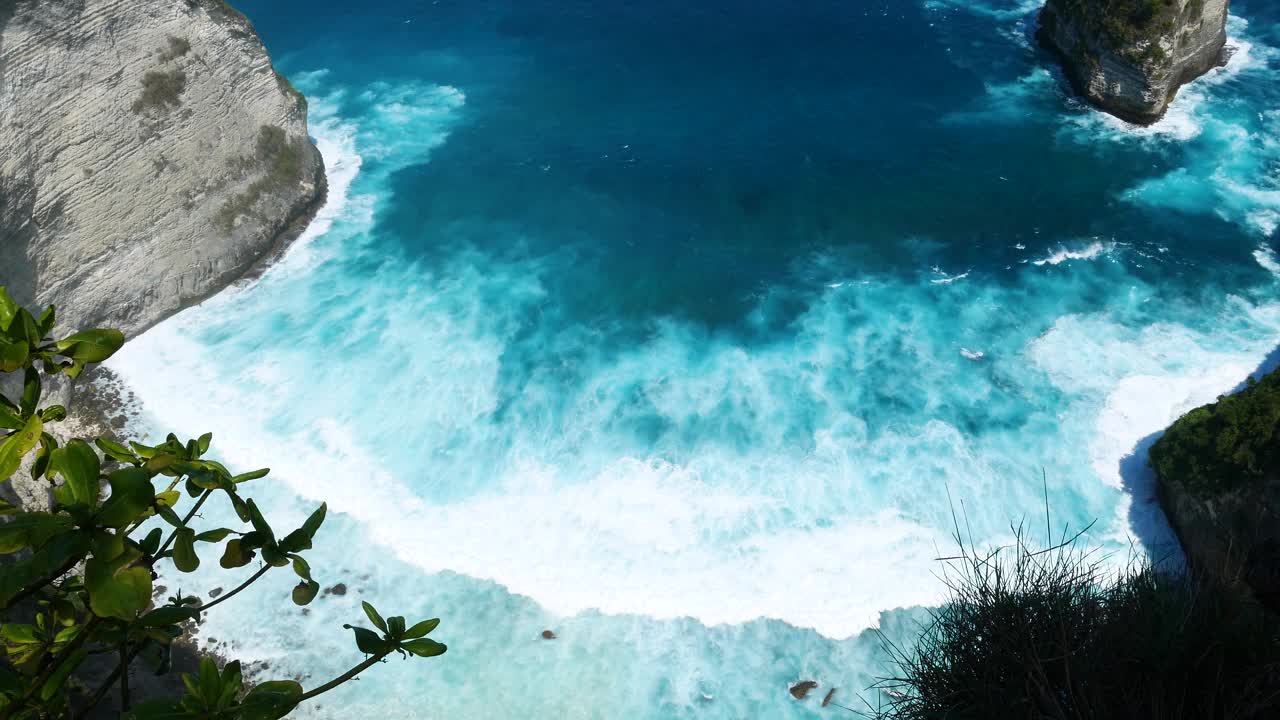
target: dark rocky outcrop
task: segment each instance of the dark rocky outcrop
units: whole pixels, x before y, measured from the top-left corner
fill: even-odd
[[[789,689],[790,694],[797,700],[804,700],[812,690],[816,689],[820,685],[816,682],[811,680],[806,680],[792,685]]]
[[[1103,110],[1134,123],[1149,124],[1161,118],[1180,87],[1223,62],[1229,0],[1048,0],[1040,15],[1039,41],[1061,58],[1066,75],[1078,93]]]
[[[1234,395],[1223,397],[1213,404],[1194,410],[1181,418],[1151,447],[1150,458],[1157,475],[1160,501],[1191,562],[1197,569],[1240,583],[1272,610],[1280,611],[1280,371],[1275,371]]]

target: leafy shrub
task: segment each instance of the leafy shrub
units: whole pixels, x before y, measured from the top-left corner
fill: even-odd
[[[262,174],[244,192],[236,194],[223,203],[215,217],[215,224],[224,232],[230,232],[234,227],[236,219],[245,215],[252,215],[260,199],[265,195],[277,192],[297,180],[303,170],[304,145],[300,138],[290,141],[282,128],[264,124],[259,129],[255,143],[253,156],[241,158],[239,164],[246,171],[256,170]]]
[[[1171,29],[1173,19],[1178,11],[1178,4],[1173,0],[1048,0],[1058,11],[1083,23],[1086,28],[1100,36],[1108,48],[1115,51],[1125,51],[1140,43],[1153,43],[1157,34]]]
[[[1028,548],[1020,531],[1015,546],[981,555],[961,542],[960,556],[944,560],[952,597],[932,618],[913,648],[888,645],[898,675],[879,683],[889,703],[869,713],[880,720],[1052,719],[1056,720],[1211,719],[1257,720],[1280,717],[1280,626],[1276,619],[1214,581],[1161,573],[1144,564],[1118,574],[1108,573],[1073,538],[1043,551]]]
[[[131,109],[136,114],[152,108],[162,110],[172,107],[178,107],[181,103],[180,95],[185,91],[187,78],[185,73],[179,69],[165,72],[150,71],[145,74],[142,80],[143,90],[141,95],[133,104]]]
[[[1179,482],[1196,494],[1203,496],[1227,490],[1280,471],[1280,371],[1274,371],[1259,381],[1250,380],[1246,389],[1188,413],[1172,425],[1150,450],[1150,461],[1160,478]]]
[[[0,394],[0,482],[8,482],[27,460],[32,480],[46,482],[54,500],[51,511],[30,511],[0,500],[0,555],[9,556],[0,578],[0,720],[81,716],[101,701],[117,681],[123,710],[138,720],[167,719],[271,720],[289,714],[296,706],[351,679],[393,653],[430,657],[445,653],[446,646],[426,637],[440,623],[436,618],[408,626],[403,616],[385,618],[366,602],[364,612],[377,630],[347,625],[365,659],[331,681],[307,691],[294,680],[265,681],[246,689],[238,662],[219,669],[211,659],[202,659],[197,675],[185,677],[187,692],[179,699],[150,698],[131,708],[128,667],[140,658],[160,673],[168,672],[171,649],[208,612],[239,594],[272,569],[290,567],[299,579],[291,600],[300,606],[311,602],[320,588],[304,555],[327,514],[322,503],[299,528],[278,535],[243,488],[268,474],[266,469],[237,474],[207,456],[212,440],[209,434],[183,442],[171,434],[159,445],[121,444],[104,437],[59,442],[47,430],[68,415],[62,405],[40,407],[45,377],[61,374],[75,379],[90,364],[105,361],[123,345],[124,337],[116,330],[89,330],[54,340],[55,310],[50,306],[38,318],[15,303],[0,286],[0,373],[22,373],[22,393],[15,401]],[[186,574],[201,566],[201,548],[222,545],[221,568],[238,569],[261,559],[260,567],[233,589],[206,603],[180,593],[161,605],[153,604],[153,582],[162,563]],[[117,666],[100,687],[85,698],[74,694],[68,681],[86,659],[105,652],[119,658]],[[228,503],[243,524],[239,527],[196,527],[197,512],[210,501]]]
[[[191,46],[189,40],[185,38],[174,36],[167,36],[167,48],[163,49],[159,52],[159,56],[162,62],[168,62],[186,55],[190,50]]]

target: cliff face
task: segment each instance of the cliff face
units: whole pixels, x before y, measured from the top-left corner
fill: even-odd
[[[1160,501],[1191,562],[1206,571],[1223,575],[1230,581],[1243,581],[1254,595],[1274,610],[1280,611],[1280,371],[1275,371],[1237,394],[1221,398],[1217,403],[1196,409],[1180,419],[1151,447],[1150,458],[1157,475]]]
[[[1065,72],[1077,92],[1102,109],[1128,121],[1146,124],[1161,118],[1180,87],[1220,64],[1226,39],[1226,24],[1229,0],[1048,0],[1040,16],[1039,41],[1061,57]]]
[[[322,158],[306,134],[306,100],[276,73],[250,22],[219,0],[0,0],[0,261],[0,279],[20,303],[58,305],[61,327],[113,326],[133,334],[225,286],[303,226],[324,196]]]

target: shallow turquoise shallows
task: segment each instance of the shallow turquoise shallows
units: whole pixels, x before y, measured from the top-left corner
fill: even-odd
[[[1145,466],[1145,444],[1177,415],[1230,389],[1267,362],[1280,337],[1280,260],[1273,250],[1280,207],[1280,7],[1257,0],[1233,2],[1230,62],[1182,91],[1165,121],[1133,129],[1079,104],[1033,39],[1037,1],[921,0],[457,0],[351,1],[240,0],[284,72],[309,98],[311,130],[329,165],[330,201],[285,259],[259,279],[171,319],[130,344],[113,364],[143,400],[148,428],[192,435],[212,430],[219,456],[237,469],[273,468],[255,492],[285,527],[323,498],[332,508],[311,562],[328,586],[342,581],[350,592],[318,598],[306,613],[288,604],[289,573],[270,574],[259,592],[211,613],[202,640],[313,686],[360,660],[343,622],[361,622],[360,598],[390,613],[441,618],[442,659],[391,662],[303,711],[312,718],[777,719],[814,717],[828,687],[851,707],[885,669],[874,628],[907,639],[921,610],[945,596],[936,558],[952,551],[953,510],[979,545],[1006,543],[1019,522],[1044,537],[1046,488],[1054,534],[1096,523],[1087,538],[1123,564],[1132,548],[1178,558]],[[197,575],[163,580],[198,593],[237,582],[210,559]],[[797,703],[786,687],[805,678],[822,683],[818,696]]]

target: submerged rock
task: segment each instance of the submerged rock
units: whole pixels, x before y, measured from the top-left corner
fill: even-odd
[[[549,629],[542,631],[541,636],[544,640],[552,640],[557,638],[556,633]]]
[[[818,687],[818,682],[807,680],[798,683],[790,687],[789,692],[796,700],[802,700],[806,698],[809,692]]]
[[[1148,124],[1161,119],[1180,87],[1223,62],[1229,0],[1048,0],[1040,15],[1039,42],[1061,57],[1066,75],[1077,92],[1098,107],[1129,122]]]

